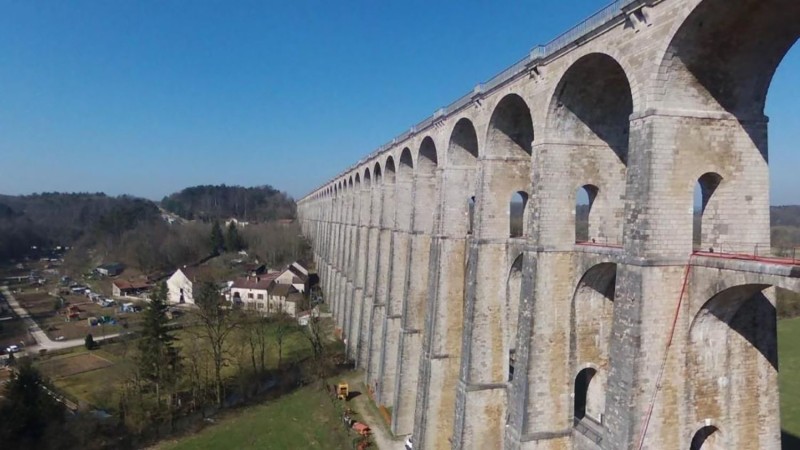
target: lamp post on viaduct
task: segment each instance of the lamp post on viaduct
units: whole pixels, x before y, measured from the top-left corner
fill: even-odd
[[[397,435],[414,434],[415,448],[434,449],[665,449],[763,449],[780,447],[776,321],[772,287],[800,290],[796,261],[770,257],[766,98],[773,72],[800,35],[800,2],[793,0],[631,0],[617,1],[385,145],[297,202],[302,229],[312,242],[323,291],[347,345],[347,354],[364,373],[364,380],[377,402],[392,409],[391,430]],[[576,241],[576,197],[582,190],[588,198],[588,236]],[[509,219],[514,195],[523,200],[523,235],[514,235]],[[702,193],[699,243],[693,240],[693,189],[699,183]]]

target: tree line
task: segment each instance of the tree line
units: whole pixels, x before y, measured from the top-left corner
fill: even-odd
[[[43,247],[69,246],[87,237],[100,241],[117,241],[125,232],[134,228],[141,223],[147,223],[159,220],[160,216],[157,206],[148,200],[127,196],[111,197],[101,193],[45,193],[23,196],[10,196],[0,195],[0,261],[38,255],[37,251]]]
[[[201,220],[206,221],[236,218],[241,220],[262,222],[283,219],[293,219],[296,214],[296,206],[294,200],[286,194],[268,185],[253,187],[229,186],[223,185],[205,185],[190,187],[165,197],[161,202],[162,208],[189,220]]]

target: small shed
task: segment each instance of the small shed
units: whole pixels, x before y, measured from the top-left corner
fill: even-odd
[[[120,274],[124,270],[124,266],[120,263],[112,262],[114,263],[109,263],[98,266],[95,270],[101,275],[110,277],[111,276],[116,276]]]

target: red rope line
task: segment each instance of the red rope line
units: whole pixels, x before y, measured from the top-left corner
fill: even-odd
[[[690,255],[684,270],[683,281],[681,291],[677,303],[676,309],[665,350],[655,387],[640,435],[638,450],[642,449],[649,425],[656,399],[661,387],[661,382],[667,361],[668,356],[675,332],[677,322],[688,282],[689,272],[692,265],[691,262],[694,255]]]

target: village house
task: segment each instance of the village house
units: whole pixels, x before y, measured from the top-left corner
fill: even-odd
[[[179,269],[167,280],[168,296],[168,303],[181,304],[195,304],[195,295],[200,284],[205,281],[213,281],[206,267],[184,267]]]
[[[140,281],[114,280],[112,283],[112,295],[116,297],[124,297],[145,298],[151,287],[150,284]]]
[[[230,299],[233,304],[243,305],[243,308],[257,310],[266,315],[266,303],[268,295],[268,291],[278,274],[275,273],[263,275],[250,275],[235,279],[231,286]]]
[[[267,310],[266,315],[273,315],[283,313],[296,318],[301,309],[301,307],[304,297],[293,285],[275,283],[268,292]]]
[[[306,293],[308,289],[309,277],[308,271],[303,266],[296,262],[294,262],[281,272],[275,280],[277,284],[291,285],[300,293]]]
[[[240,305],[246,309],[256,311],[264,315],[272,315],[283,313],[295,318],[301,310],[305,298],[304,294],[308,286],[308,271],[296,262],[281,271],[270,271],[262,275],[257,275],[251,271],[247,276],[233,280],[229,300],[236,305]]]

